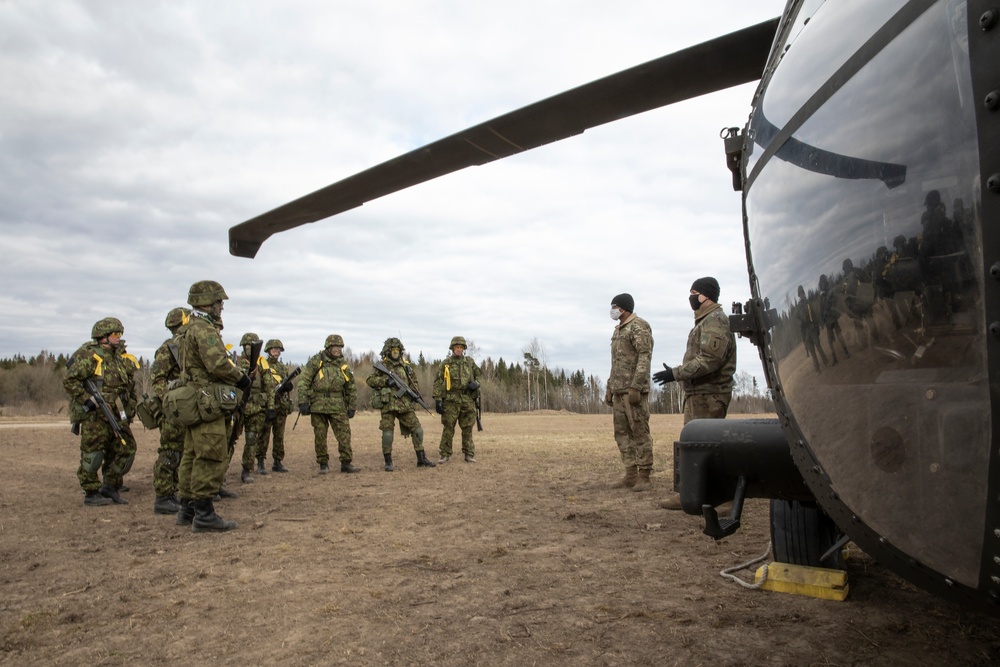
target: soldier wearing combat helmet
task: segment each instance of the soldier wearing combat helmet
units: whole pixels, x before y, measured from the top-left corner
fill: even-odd
[[[293,406],[290,389],[276,394],[274,407],[275,415],[273,420],[265,423],[264,431],[257,441],[257,474],[266,474],[265,461],[270,439],[273,433],[273,443],[272,454],[273,460],[272,471],[284,473],[289,471],[282,463],[285,454],[284,445],[284,434],[287,417],[293,410]],[[269,370],[276,385],[280,386],[284,379],[288,377],[290,370],[288,366],[280,360],[280,355],[284,350],[283,344],[280,339],[269,339],[263,348],[266,352]]]
[[[92,326],[92,340],[82,345],[70,358],[64,387],[70,397],[70,418],[81,437],[81,457],[77,475],[85,495],[84,504],[90,506],[127,503],[118,490],[134,459],[135,443],[129,424],[134,413],[135,397],[132,375],[125,365],[130,362],[116,352],[125,329],[119,319],[108,316]],[[99,405],[102,398],[111,416],[106,415]],[[103,480],[98,478],[98,471],[102,472]],[[127,415],[130,404],[133,412]],[[115,431],[116,426],[122,437]]]
[[[228,297],[220,283],[206,280],[194,283],[189,290],[188,302],[193,308],[189,322],[178,340],[182,382],[219,401],[213,408],[210,421],[202,421],[186,427],[183,455],[178,473],[178,493],[180,505],[176,520],[179,525],[191,523],[193,532],[227,531],[237,527],[236,522],[224,520],[215,512],[213,498],[222,485],[229,462],[228,442],[232,416],[222,405],[220,397],[231,397],[234,406],[236,395],[231,385],[246,392],[252,381],[232,363],[220,335],[224,302]]]
[[[476,420],[476,400],[479,395],[480,381],[480,370],[477,364],[469,357],[464,356],[467,346],[465,338],[461,336],[454,336],[450,343],[451,354],[441,364],[434,383],[433,394],[436,412],[440,414],[443,427],[439,448],[440,459],[437,463],[447,463],[451,457],[456,423],[461,427],[462,452],[466,463],[476,463],[472,427]]]
[[[329,456],[327,448],[327,431],[331,428],[338,442],[341,472],[346,473],[360,472],[360,468],[352,465],[351,432],[349,420],[355,415],[357,403],[357,389],[353,373],[343,356],[344,340],[341,335],[331,334],[326,338],[323,350],[312,357],[303,368],[298,387],[299,409],[301,415],[309,415],[314,432],[314,445],[320,474],[329,473]]]
[[[167,391],[169,383],[180,377],[179,351],[177,343],[177,337],[181,327],[185,325],[189,316],[189,311],[178,307],[170,310],[165,318],[164,325],[171,332],[171,337],[164,341],[154,354],[154,358],[150,372],[151,386],[155,397],[153,415],[157,422],[160,433],[158,453],[158,457],[153,467],[153,484],[156,495],[153,511],[158,514],[175,514],[180,508],[179,502],[176,496],[178,470],[183,452],[185,428],[173,418],[164,414],[162,410],[162,401]]]
[[[274,391],[277,385],[264,354],[257,357],[255,370],[251,366],[251,345],[261,340],[256,333],[245,333],[239,342],[243,351],[237,361],[239,368],[252,378],[249,398],[245,410],[244,446],[242,456],[242,464],[241,481],[246,484],[255,482],[251,472],[258,454],[258,446],[268,426],[276,417],[274,401]]]
[[[395,381],[387,374],[376,369],[366,380],[367,385],[373,389],[372,399],[373,407],[378,408],[381,414],[380,424],[382,449],[385,464],[383,469],[388,472],[395,471],[392,456],[392,446],[394,437],[395,421],[399,421],[401,435],[405,438],[411,437],[417,460],[417,467],[437,467],[426,456],[423,445],[423,430],[414,410],[413,400],[397,386]],[[416,376],[411,366],[404,356],[405,349],[399,338],[392,337],[385,340],[381,353],[381,362],[387,370],[396,376],[418,395],[420,394]]]

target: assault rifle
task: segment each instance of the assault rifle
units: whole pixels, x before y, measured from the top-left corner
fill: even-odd
[[[245,410],[251,394],[251,387],[247,387],[243,392],[234,414],[232,428],[228,444],[228,448],[230,456],[235,449],[236,442],[242,433],[245,423]],[[250,347],[250,367],[247,374],[252,381],[255,377],[258,366],[258,361],[264,342],[259,340],[252,343]]]
[[[292,371],[275,389],[274,396],[275,400],[279,399],[281,394],[290,392],[293,387],[292,380],[301,373],[301,366]]]
[[[84,387],[91,396],[101,411],[115,433],[122,445],[126,445],[126,441],[117,419],[115,415],[95,384],[89,377],[84,382]]]
[[[477,395],[475,399],[477,431],[483,431],[483,427],[481,419],[482,415],[481,397]]]
[[[390,385],[399,388],[395,396],[400,397],[406,395],[413,401],[417,403],[430,414],[429,407],[419,393],[414,390],[401,378],[386,367],[381,360],[376,360],[373,365],[374,369],[383,373],[388,376]]]

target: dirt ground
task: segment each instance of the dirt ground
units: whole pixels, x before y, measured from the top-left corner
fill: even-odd
[[[749,501],[742,531],[718,543],[703,535],[698,518],[655,508],[654,501],[670,487],[672,444],[682,426],[678,416],[653,416],[656,462],[651,494],[608,488],[622,474],[608,417],[549,413],[486,416],[485,431],[477,435],[477,464],[454,461],[434,469],[417,469],[411,444],[396,436],[396,473],[383,472],[376,415],[362,412],[353,421],[355,463],[364,469],[358,474],[317,475],[310,429],[304,420],[287,438],[286,475],[270,474],[244,486],[231,468],[228,485],[242,496],[216,504],[222,516],[239,521],[239,529],[222,535],[196,534],[175,524],[172,516],[153,515],[152,469],[158,434],[136,427],[140,450],[128,481],[128,506],[84,507],[75,474],[80,450],[66,423],[0,424],[0,665],[332,665],[994,665],[1000,663],[1000,621],[964,611],[901,581],[855,548],[848,547],[849,598],[836,602],[743,588],[719,576],[719,571],[763,555],[769,540],[766,500]],[[441,424],[424,414],[428,451],[435,455]]]

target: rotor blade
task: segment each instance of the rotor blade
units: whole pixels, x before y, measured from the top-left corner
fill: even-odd
[[[775,18],[614,74],[503,115],[437,141],[359,173],[230,228],[230,253],[251,259],[270,235],[356,208],[366,202],[461,169],[503,158],[582,133],[587,129],[670,104],[760,79],[780,20]]]

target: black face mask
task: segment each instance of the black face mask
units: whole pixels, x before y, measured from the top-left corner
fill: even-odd
[[[689,302],[692,308],[692,310],[697,311],[701,305],[699,302],[700,294],[693,294],[689,296]]]

